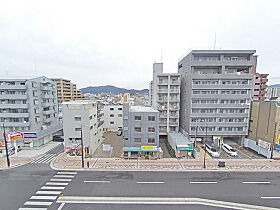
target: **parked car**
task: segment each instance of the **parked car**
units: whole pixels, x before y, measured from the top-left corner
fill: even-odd
[[[207,144],[205,144],[205,148],[208,153],[213,157],[219,157],[220,155],[220,154],[217,150],[217,149]]]
[[[64,136],[56,135],[54,136],[53,137],[53,141],[59,142],[63,142],[64,140]]]
[[[117,132],[117,135],[120,136],[122,135],[122,130],[120,128]]]
[[[222,148],[225,152],[231,156],[238,156],[237,152],[229,145],[228,144],[224,144],[223,143]]]

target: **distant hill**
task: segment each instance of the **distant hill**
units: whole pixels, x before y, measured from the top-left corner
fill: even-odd
[[[83,94],[88,93],[94,94],[107,93],[117,94],[122,93],[135,93],[144,94],[149,92],[149,90],[147,89],[138,90],[132,89],[119,88],[111,85],[108,85],[104,86],[98,86],[92,87],[92,86],[80,89]]]

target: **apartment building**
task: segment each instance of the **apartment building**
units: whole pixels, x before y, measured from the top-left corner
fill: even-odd
[[[180,74],[176,73],[163,73],[163,63],[153,63],[153,80],[150,84],[149,97],[151,106],[159,111],[159,135],[166,135],[169,133],[179,133],[179,121],[180,99],[180,85],[181,81],[180,78]]]
[[[253,78],[252,68],[255,64],[253,57],[255,50],[194,50],[178,62],[178,71],[181,76],[181,90],[180,125],[180,129],[185,135],[190,136],[192,140],[197,134],[198,140],[209,140],[209,141],[229,138],[241,144],[248,132],[250,109],[250,104],[252,96]]]
[[[57,85],[57,92],[59,103],[65,102],[68,101],[79,100],[84,99],[84,97],[81,92],[81,91],[77,89],[76,84],[71,83],[71,80],[67,80],[62,78],[52,78],[52,79]]]
[[[37,147],[52,140],[53,135],[62,130],[62,126],[58,120],[58,110],[57,91],[55,82],[45,77],[37,77],[39,78],[27,79],[0,79],[0,123],[1,121],[0,133],[3,134],[3,128],[2,123],[4,123],[6,132],[11,134],[18,132],[22,133],[21,138],[17,140],[17,145],[23,147]],[[3,135],[0,138],[4,142]]]
[[[263,102],[252,102],[249,133],[248,137],[245,142],[245,146],[252,149],[268,158],[271,158],[271,152],[273,148],[280,149],[280,103],[275,101],[267,101]]]
[[[84,100],[76,100],[78,101],[62,102],[63,124],[64,138],[65,146],[65,150],[73,150],[77,149],[81,151],[81,139],[83,140],[84,148],[87,155],[92,155],[94,152],[103,141],[103,125],[98,119],[98,107],[96,101]]]
[[[109,104],[108,105],[104,105],[101,111],[103,122],[104,120],[104,127],[105,131],[117,132],[118,130],[123,128],[123,105],[119,105]]]
[[[280,84],[274,84],[276,85],[272,85],[268,86],[266,96],[267,99],[276,98],[280,98]]]
[[[252,68],[252,72],[254,75],[253,86],[253,90],[252,97],[253,101],[263,101],[266,99],[266,95],[267,91],[266,90],[268,86],[267,87],[268,78],[269,74],[261,74],[256,72],[257,64],[257,56],[253,56],[253,60],[255,63]]]
[[[123,108],[123,126],[124,126],[123,130],[124,146],[123,148],[124,156],[128,158],[135,157],[157,158],[159,154],[159,129],[158,125],[159,119],[159,113],[157,110],[150,107],[138,106],[132,106],[128,103],[124,103]]]

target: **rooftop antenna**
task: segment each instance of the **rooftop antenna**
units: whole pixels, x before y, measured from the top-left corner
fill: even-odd
[[[216,43],[216,33],[215,33],[214,45],[214,49],[215,51]]]

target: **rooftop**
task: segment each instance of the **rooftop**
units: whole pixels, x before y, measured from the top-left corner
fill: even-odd
[[[175,141],[177,145],[186,145],[191,143],[190,140],[189,140],[180,132],[178,133],[169,133],[170,137]]]
[[[194,54],[201,54],[199,53],[204,54],[252,54],[256,53],[256,50],[192,50],[191,53]]]
[[[159,112],[159,111],[151,107],[137,106],[131,106],[131,107],[130,111],[133,112]]]
[[[74,105],[78,104],[76,105],[90,104],[94,104],[97,102],[93,100],[77,100],[73,101],[63,102],[62,104]]]
[[[280,88],[280,84],[273,84],[275,85],[271,85],[267,88]]]

